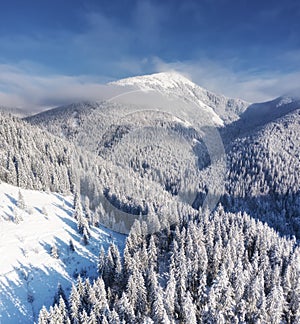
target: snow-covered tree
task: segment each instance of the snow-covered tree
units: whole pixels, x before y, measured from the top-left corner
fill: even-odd
[[[55,258],[56,259],[60,258],[59,257],[59,254],[58,249],[56,245],[57,244],[53,244],[51,247],[51,252],[50,250],[51,257]]]

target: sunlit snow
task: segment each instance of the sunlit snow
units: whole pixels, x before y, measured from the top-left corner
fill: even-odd
[[[7,184],[1,183],[0,188],[0,318],[0,324],[19,323],[32,323],[37,317],[39,311],[43,305],[50,306],[53,302],[53,298],[59,283],[68,295],[72,283],[79,274],[83,276],[87,274],[92,278],[97,275],[97,260],[101,244],[106,248],[112,241],[122,250],[124,243],[125,236],[115,233],[104,228],[91,228],[91,237],[87,246],[82,243],[82,237],[78,234],[76,221],[72,218],[73,196],[66,197],[58,194],[25,190]],[[17,207],[19,191],[20,189],[26,205],[26,212]],[[51,248],[55,244],[60,258],[56,259],[51,256]],[[69,240],[72,240],[75,248],[74,253],[69,249]],[[13,221],[16,216],[22,219],[18,224]]]

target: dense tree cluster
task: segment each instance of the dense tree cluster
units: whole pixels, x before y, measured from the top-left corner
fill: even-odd
[[[36,127],[31,126],[14,117],[7,114],[0,113],[0,180],[20,187],[41,190],[48,190],[60,192],[70,192],[75,181],[72,163],[72,159],[74,148],[72,145],[65,142]]]
[[[126,169],[121,173],[126,173],[128,169],[135,171],[137,178],[141,177],[161,184],[163,188],[175,195],[181,190],[194,185],[194,179],[198,179],[198,165],[201,169],[209,163],[209,158],[205,147],[193,128],[185,126],[173,120],[167,115],[160,112],[136,111],[139,107],[121,107],[114,103],[82,103],[48,111],[26,119],[32,124],[44,127],[50,132],[57,136],[62,136],[74,144],[102,157],[106,162],[110,161],[112,165]],[[196,145],[188,146],[188,141],[196,137],[199,141]],[[111,168],[107,164],[104,168]],[[115,117],[120,115],[119,120]],[[193,149],[197,151],[194,155]],[[117,198],[121,196],[116,193]],[[114,190],[119,188],[110,188]]]
[[[71,143],[52,135],[47,132],[20,120],[7,114],[0,113],[0,181],[28,189],[45,190],[68,193],[78,191],[79,196],[84,197],[90,201],[88,209],[96,212],[86,216],[88,221],[94,224],[101,222],[109,226],[114,223],[114,216],[104,212],[102,203],[108,200],[117,208],[121,208],[125,211],[138,214],[147,207],[145,203],[146,198],[137,200],[131,197],[138,197],[143,185],[136,175],[133,182],[131,174],[123,174],[122,170],[111,163],[107,163],[100,157],[88,152],[82,151]],[[157,189],[149,190],[156,193],[152,200],[153,204],[159,200],[159,195],[164,198],[165,194],[161,187],[159,192]],[[18,207],[24,209],[23,202],[19,198]],[[86,227],[79,224],[80,233]],[[15,216],[17,223],[21,217]],[[80,216],[77,222],[82,223]],[[135,187],[134,182],[140,184]],[[132,186],[127,185],[132,182]],[[149,196],[149,192],[145,194]]]
[[[300,236],[300,135],[299,131],[300,123],[300,110],[293,113],[270,124],[255,133],[235,140],[231,146],[228,155],[228,174],[226,187],[227,191],[227,199],[224,200],[224,204],[231,206],[235,210],[246,210],[252,216],[267,222],[271,226],[278,230],[283,234]]]
[[[296,323],[300,321],[300,275],[299,271],[300,251],[295,241],[282,238],[265,224],[254,220],[247,215],[227,213],[220,207],[211,215],[203,211],[196,219],[185,220],[180,224],[151,235],[147,235],[147,224],[136,222],[127,240],[123,259],[114,243],[109,247],[107,254],[101,249],[99,260],[99,277],[91,283],[88,279],[78,278],[67,301],[60,297],[60,301],[48,310],[42,308],[38,323],[136,323]]]

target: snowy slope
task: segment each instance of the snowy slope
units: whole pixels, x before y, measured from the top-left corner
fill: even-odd
[[[258,103],[250,105],[246,111],[241,115],[241,120],[249,127],[247,128],[252,128],[256,126],[260,126],[272,121],[283,116],[300,108],[300,99],[295,97],[281,96],[271,101],[263,103]]]
[[[78,274],[88,274],[92,279],[96,274],[97,260],[101,244],[106,248],[113,240],[122,250],[124,244],[125,236],[110,231],[104,228],[91,228],[92,236],[88,245],[83,245],[81,235],[78,234],[75,221],[72,217],[73,196],[64,197],[58,194],[20,189],[26,205],[26,211],[19,209],[16,205],[18,200],[19,188],[1,182],[0,187],[0,320],[0,324],[27,323],[33,323],[42,305],[50,306],[53,302],[53,297],[60,282],[67,296],[72,283]],[[50,251],[54,244],[58,249],[59,259],[52,258]],[[69,240],[72,240],[75,248],[74,253],[69,249]],[[17,224],[12,221],[16,214],[22,220]]]
[[[279,119],[283,118],[288,115],[290,115],[289,119],[288,117],[289,122],[293,120],[293,114],[296,113],[295,116],[297,116],[297,110],[300,109],[300,99],[296,97],[286,96],[282,96],[267,102],[260,103],[256,103],[249,106],[245,112],[241,114],[239,119],[229,125],[225,128],[221,130],[224,143],[227,143],[238,137],[248,136],[255,133],[261,129],[268,128],[269,124],[276,123]]]

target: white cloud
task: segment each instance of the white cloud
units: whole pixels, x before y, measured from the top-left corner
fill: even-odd
[[[194,82],[201,86],[217,93],[221,93],[229,97],[240,98],[252,102],[267,101],[282,95],[290,93],[300,95],[300,72],[290,72],[284,73],[276,71],[261,72],[248,70],[235,72],[232,64],[224,62],[222,65],[213,61],[206,59],[201,59],[197,61],[174,62],[168,63],[156,58],[153,63],[158,71],[164,71],[172,69],[189,75]]]
[[[51,34],[39,34],[38,30],[31,35],[1,36],[0,41],[2,48],[11,53],[28,53],[41,58],[40,65],[29,62],[22,62],[17,65],[0,65],[0,105],[16,106],[28,109],[36,109],[41,106],[52,106],[82,100],[93,100],[98,98],[99,83],[109,81],[120,75],[124,77],[168,70],[172,69],[190,75],[194,82],[210,90],[231,97],[237,97],[253,102],[268,100],[288,92],[299,92],[300,78],[300,72],[257,71],[236,69],[241,65],[238,59],[227,61],[218,62],[202,57],[188,61],[168,62],[156,57],[151,57],[164,43],[161,33],[172,12],[172,8],[165,3],[154,3],[149,0],[140,0],[133,8],[131,15],[122,21],[99,12],[82,13],[85,26],[79,31],[56,30]],[[284,66],[291,69],[300,67],[299,50],[294,50],[274,59]],[[191,13],[195,12],[200,20],[201,18],[197,2],[192,1],[179,4],[177,10]],[[51,65],[46,59],[54,57],[57,71],[63,71],[56,75],[45,67]],[[274,17],[279,14],[275,7],[272,11],[261,12],[260,16],[268,15]],[[77,70],[78,76],[65,76],[63,70]],[[80,75],[81,71],[94,74],[99,73],[99,77]],[[223,52],[224,57],[234,57],[234,52],[227,54]],[[189,53],[190,57],[195,57],[196,53]],[[202,51],[195,45],[195,51]],[[129,24],[123,23],[128,18]]]
[[[120,68],[128,71],[128,76],[145,74],[149,70],[155,72],[171,70],[175,70],[189,76],[193,81],[201,86],[217,93],[221,93],[229,97],[240,98],[252,102],[256,102],[269,100],[284,94],[294,93],[300,95],[300,72],[293,72],[284,74],[275,72],[271,73],[258,73],[255,71],[234,72],[230,65],[223,66],[209,60],[205,60],[180,62],[165,62],[158,58],[146,59],[142,60],[126,60],[119,62]],[[104,92],[100,85],[112,79],[104,75],[98,78],[81,75],[77,76],[55,75],[48,75],[44,76],[38,71],[41,69],[29,64],[27,69],[25,63],[18,67],[7,65],[0,65],[0,105],[15,107],[19,107],[28,110],[36,110],[84,100],[99,100]],[[33,73],[35,69],[37,72]]]
[[[82,100],[95,100],[99,99],[99,88],[101,83],[105,78],[101,79],[101,78],[96,79],[91,77],[83,76],[72,76],[58,75],[42,76],[29,73],[21,69],[7,65],[0,65],[0,105],[14,107],[19,107],[28,110],[36,110],[45,107],[49,107],[62,104],[74,102]]]

